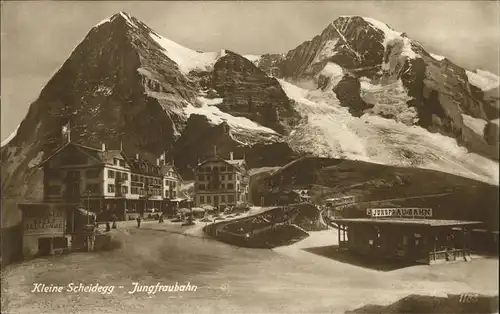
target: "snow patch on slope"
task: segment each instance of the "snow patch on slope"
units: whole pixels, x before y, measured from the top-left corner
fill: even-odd
[[[18,130],[20,126],[19,124],[14,131],[5,139],[1,142],[1,147],[2,147],[8,144],[17,134]]]
[[[431,53],[430,52],[431,57],[438,61],[441,61],[445,59],[445,57],[443,56],[438,55]]]
[[[155,33],[150,33],[150,37],[162,47],[166,56],[177,64],[181,73],[188,74],[192,71],[210,71],[217,60],[221,57],[225,55],[225,49],[218,53],[216,52],[199,52],[189,49],[178,44]]]
[[[367,17],[363,17],[364,20],[369,23],[373,27],[380,30],[384,33],[384,41],[383,46],[387,49],[388,44],[394,41],[403,41],[402,55],[406,56],[413,59],[419,56],[412,50],[411,45],[411,41],[409,38],[401,36],[403,34],[392,29],[386,24],[382,22],[372,18]]]
[[[331,89],[339,83],[342,79],[344,75],[344,73],[342,67],[337,64],[332,62],[328,62],[319,74],[327,77],[330,79],[328,83],[328,86],[324,89]]]
[[[198,101],[199,101],[203,104],[209,106],[217,105],[222,103],[223,102],[223,98],[211,98],[213,99],[202,97],[197,97]]]
[[[462,118],[465,126],[472,130],[473,132],[482,136],[484,135],[484,130],[488,122],[482,119],[476,118],[466,114],[462,114]]]
[[[425,129],[417,126],[409,126],[393,120],[374,115],[366,114],[359,118],[354,117],[348,112],[348,108],[342,107],[333,92],[306,91],[283,80],[278,80],[289,98],[295,100],[297,110],[302,116],[307,118],[307,122],[300,126],[290,136],[288,140],[293,149],[323,157],[344,158],[390,165],[413,167],[436,170],[455,174],[498,185],[498,163],[468,151],[459,145],[455,139],[438,134],[431,133]]]
[[[202,97],[196,98],[202,103],[202,107],[196,107],[190,104],[186,107],[184,109],[185,114],[189,117],[191,114],[195,114],[205,116],[211,124],[218,125],[224,122],[227,122],[227,124],[236,129],[254,130],[256,131],[278,135],[275,131],[269,128],[260,125],[249,119],[242,117],[236,117],[222,111],[217,107],[215,106],[216,102],[214,99],[209,99]]]
[[[364,77],[360,79],[361,90],[360,94],[363,99],[368,103],[374,104],[374,107],[368,110],[367,112],[384,117],[390,118],[408,125],[412,125],[418,122],[418,113],[414,107],[409,107],[408,102],[413,98],[408,95],[407,90],[400,79],[392,83],[384,85],[379,85],[371,84],[370,80]]]
[[[466,70],[466,74],[470,83],[471,84],[479,88],[484,91],[487,91],[495,88],[500,85],[500,80],[499,76],[487,71],[476,69],[478,70],[472,71]]]
[[[121,12],[101,21],[93,27],[98,27],[106,23],[111,22],[120,16],[124,18],[127,24],[135,28],[137,28],[139,27],[135,24],[127,13],[121,11]]]
[[[261,56],[259,55],[243,55],[243,57],[255,64],[258,64],[260,62]]]

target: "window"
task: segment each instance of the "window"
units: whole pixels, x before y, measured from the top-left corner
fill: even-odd
[[[138,176],[133,174],[131,176],[131,181],[135,181],[135,182],[139,181],[138,178]]]
[[[228,174],[227,178],[228,180],[232,180],[232,174]]]
[[[118,164],[118,159],[117,158],[113,158],[113,163],[114,165],[118,165],[119,163]]]
[[[234,184],[232,183],[228,183],[227,185],[227,189],[231,189],[230,190],[234,189]]]
[[[108,170],[108,178],[115,178],[115,172],[112,170]]]
[[[204,176],[203,175],[199,175],[198,178],[199,181],[203,181],[204,180]]]
[[[202,204],[205,202],[205,197],[203,196],[199,196],[199,203]]]
[[[140,182],[144,182],[145,181],[143,176],[140,176],[139,179]]]
[[[128,194],[128,186],[122,186],[121,189],[123,194]]]
[[[139,188],[137,187],[131,187],[131,194],[135,194],[135,195],[139,194]]]
[[[227,167],[224,166],[220,167],[220,171],[223,172],[227,171],[226,170],[226,168]]]
[[[205,190],[205,185],[203,184],[199,184],[198,187],[199,190]]]
[[[221,179],[222,181],[225,180],[225,175],[221,175]]]
[[[60,186],[58,185],[52,185],[47,187],[47,193],[51,195],[55,195],[60,194]]]
[[[211,197],[209,194],[207,197],[207,204],[211,204]]]
[[[125,164],[125,161],[121,160],[118,160],[118,162],[119,166],[123,167],[127,166]]]
[[[86,171],[86,177],[89,178],[98,178],[100,174],[100,170],[98,169],[90,169]]]
[[[173,191],[172,194],[173,198],[177,197],[177,195],[176,191]]]
[[[221,202],[224,202],[225,204],[225,195],[221,195],[220,198],[221,196]]]
[[[228,203],[234,203],[234,195],[228,195]]]
[[[211,168],[209,167],[204,168],[206,169],[206,172],[210,172],[211,170]]]
[[[225,189],[225,184],[223,183],[221,183],[221,189]]]
[[[111,184],[109,184],[108,187],[108,193],[115,193],[115,185]]]
[[[177,184],[176,182],[172,182],[172,187],[175,188],[176,188]]]

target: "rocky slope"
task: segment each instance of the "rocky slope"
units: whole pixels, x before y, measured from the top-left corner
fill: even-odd
[[[127,154],[140,154],[154,159],[165,150],[188,179],[198,159],[211,154],[215,144],[222,156],[233,150],[236,156],[245,156],[251,167],[280,166],[305,153],[317,156],[357,159],[392,165],[437,169],[498,184],[498,163],[458,146],[462,142],[472,151],[489,157],[498,143],[498,94],[494,93],[499,78],[482,71],[468,71],[441,57],[430,54],[418,43],[374,20],[360,17],[339,17],[316,37],[285,54],[271,54],[260,56],[242,56],[228,50],[201,52],[188,49],[161,36],[142,22],[127,14],[121,12],[94,26],[46,86],[9,142],[2,145],[2,207],[11,209],[2,221],[16,221],[16,201],[29,199],[38,200],[41,196],[41,174],[36,165],[62,144],[61,127],[70,122],[72,141],[98,147],[102,141],[114,149],[121,141]]]

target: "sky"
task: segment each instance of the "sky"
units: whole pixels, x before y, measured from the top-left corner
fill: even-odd
[[[104,19],[120,11],[126,12],[144,22],[163,36],[191,49],[207,51],[218,51],[224,48],[243,54],[256,54],[286,52],[318,34],[330,23],[341,15],[358,15],[371,17],[384,22],[397,31],[405,32],[409,37],[418,41],[430,52],[448,57],[456,63],[470,69],[480,68],[498,74],[500,66],[500,4],[494,1],[281,1],[205,1],[201,2],[117,1],[49,1],[1,1],[1,140],[8,138],[25,116],[31,103],[37,98],[42,88],[56,72],[92,27]]]

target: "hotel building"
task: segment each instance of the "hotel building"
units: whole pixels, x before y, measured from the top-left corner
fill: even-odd
[[[106,150],[105,144],[102,144],[102,149],[98,149],[74,143],[68,142],[42,162],[39,166],[43,168],[44,178],[44,202],[53,203],[67,203],[78,204],[94,212],[113,212],[119,217],[124,217],[126,211],[141,213],[151,209],[162,211],[169,209],[170,201],[179,197],[179,193],[181,178],[173,166],[157,158],[156,165],[140,158],[138,154],[133,158],[128,158],[122,150]]]
[[[248,195],[249,187],[249,177],[245,160],[243,159],[234,159],[231,151],[229,159],[225,159],[219,156],[214,151],[214,156],[200,163],[195,169],[195,201],[197,206],[211,205],[217,208],[227,206],[235,205],[239,202],[247,202],[249,199]]]

